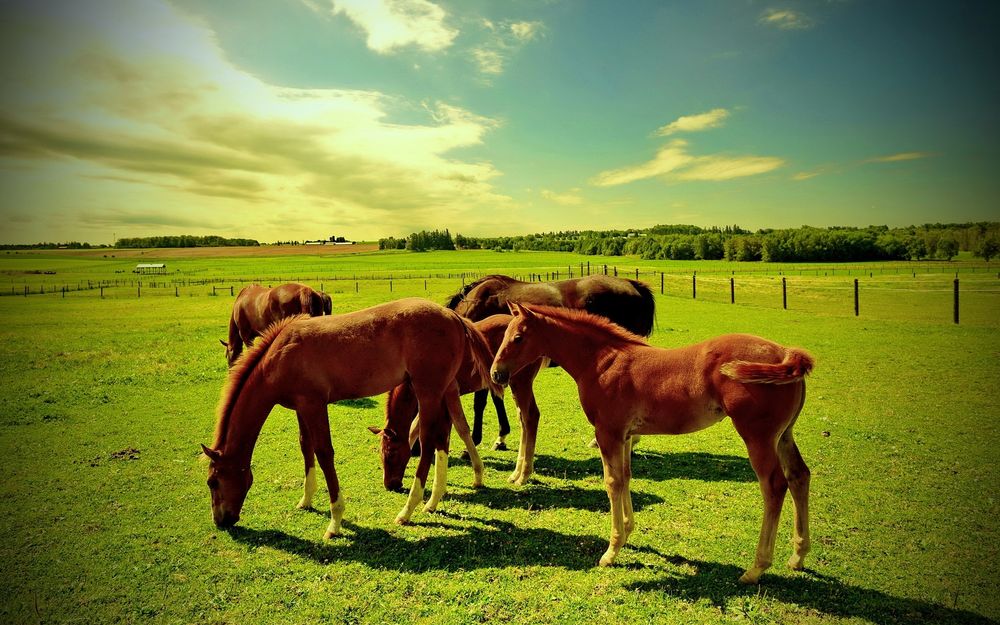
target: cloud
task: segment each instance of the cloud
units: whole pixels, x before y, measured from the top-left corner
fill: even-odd
[[[529,41],[535,38],[540,34],[542,27],[542,23],[537,21],[529,22],[523,21],[511,23],[509,28],[512,34],[520,41]]]
[[[506,21],[498,23],[484,18],[479,23],[486,32],[485,42],[471,50],[473,61],[487,83],[494,77],[504,72],[508,59],[529,42],[541,36],[544,31],[543,23],[536,21],[524,21],[516,22]]]
[[[899,153],[867,159],[865,163],[886,163],[916,160],[931,157],[932,153],[917,151]]]
[[[780,9],[772,8],[764,11],[759,19],[759,23],[783,30],[802,30],[811,28],[814,22],[807,16],[800,12],[788,9]]]
[[[333,0],[333,14],[343,14],[367,33],[367,46],[372,50],[381,54],[390,54],[398,48],[412,45],[429,52],[441,50],[451,46],[459,32],[445,25],[446,13],[441,7],[427,0]]]
[[[580,188],[573,188],[566,192],[560,193],[545,189],[541,190],[540,194],[544,198],[554,203],[565,206],[576,206],[581,205],[584,201],[583,197],[579,194]]]
[[[202,220],[204,228],[235,226],[276,237],[299,238],[317,217],[350,224],[379,224],[367,237],[399,229],[462,222],[463,216],[506,205],[512,200],[493,189],[492,181],[501,174],[490,162],[453,156],[453,151],[481,144],[498,122],[445,102],[424,103],[422,120],[412,115],[421,105],[373,91],[330,89],[293,89],[269,84],[231,65],[210,30],[161,2],[67,5],[68,15],[57,15],[36,5],[27,5],[0,28],[0,79],[6,87],[0,94],[0,184],[25,179],[25,171],[44,184],[19,184],[18,207],[0,198],[0,210],[6,212],[26,205],[71,207],[85,201],[132,213],[179,214],[177,225],[195,223],[208,207],[221,212],[213,221]],[[266,227],[279,207],[283,214],[300,216],[298,220],[279,220],[279,228]],[[398,107],[417,120],[406,124],[388,121]],[[161,219],[147,224],[167,227],[171,222]],[[138,218],[121,223],[145,224]]]
[[[656,130],[654,134],[658,136],[666,136],[680,132],[692,132],[701,131],[721,126],[725,120],[729,117],[730,112],[723,108],[718,108],[699,114],[679,117],[678,119]]]
[[[591,181],[594,185],[602,187],[614,186],[657,177],[681,181],[721,181],[767,173],[785,165],[785,160],[776,157],[711,155],[705,156],[695,156],[687,152],[688,142],[676,138],[659,150],[653,160],[644,163],[601,172]]]

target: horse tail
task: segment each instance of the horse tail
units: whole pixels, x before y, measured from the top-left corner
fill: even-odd
[[[652,333],[655,317],[655,300],[653,292],[646,283],[633,279],[629,279],[629,281],[636,290],[639,296],[639,301],[635,308],[634,327],[626,328],[634,333],[644,337],[649,337]]]
[[[489,389],[496,396],[503,397],[503,388],[494,382],[490,374],[490,370],[494,358],[494,354],[482,332],[468,319],[457,314],[454,315],[463,323],[468,345],[472,358],[474,369],[484,383],[484,387]]]
[[[275,322],[268,326],[255,342],[233,366],[229,371],[227,381],[223,388],[217,410],[217,421],[213,449],[220,450],[224,442],[224,435],[227,427],[228,421],[239,395],[259,363],[275,340],[288,325],[295,321],[306,318],[308,315],[294,315]]]
[[[759,363],[738,360],[725,363],[719,368],[722,374],[741,383],[768,384],[784,384],[793,383],[801,380],[812,371],[814,364],[814,359],[807,351],[797,348],[787,348],[782,362],[773,364]]]

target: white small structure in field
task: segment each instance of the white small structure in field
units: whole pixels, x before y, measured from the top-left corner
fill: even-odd
[[[133,273],[144,275],[147,274],[167,274],[166,263],[138,263],[133,271]]]

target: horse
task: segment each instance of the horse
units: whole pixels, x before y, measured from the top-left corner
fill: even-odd
[[[324,537],[339,535],[345,505],[335,470],[327,407],[332,402],[384,393],[409,379],[419,404],[420,439],[424,449],[435,449],[435,482],[424,511],[434,511],[445,492],[450,412],[464,420],[456,377],[468,353],[477,373],[500,393],[501,389],[489,382],[488,369],[493,354],[481,333],[466,319],[428,300],[408,298],[337,316],[308,317],[303,315],[286,318],[269,327],[230,371],[218,405],[214,444],[201,449],[210,460],[208,478],[214,523],[221,528],[236,524],[253,480],[250,464],[254,447],[265,421],[275,404],[297,411],[306,468],[305,490],[309,499],[315,489],[313,454],[325,475],[330,497],[331,520]],[[422,499],[432,456],[428,453],[421,458],[407,502],[395,520],[405,525]],[[482,483],[482,467],[467,426],[458,432],[471,450],[476,483]]]
[[[332,299],[330,295],[322,291],[318,291],[323,303],[322,306],[323,310],[323,314],[328,315],[332,315]]]
[[[225,348],[228,366],[232,367],[243,351],[244,345],[249,348],[252,343],[268,326],[281,319],[300,314],[319,316],[325,313],[325,304],[322,294],[305,285],[296,283],[288,283],[271,288],[255,284],[244,287],[236,297],[230,318],[228,341],[219,340]]]
[[[677,349],[655,348],[639,337],[587,312],[511,303],[514,319],[509,325],[491,368],[492,381],[503,385],[521,367],[546,355],[559,363],[576,381],[582,408],[595,429],[603,464],[605,486],[610,500],[612,523],[609,546],[598,563],[609,567],[635,527],[630,491],[631,456],[627,448],[631,436],[638,434],[682,434],[702,430],[728,416],[744,442],[764,499],[764,515],[754,561],[739,580],[755,584],[772,562],[777,526],[786,492],[790,488],[794,506],[793,554],[787,564],[793,569],[801,569],[809,549],[808,500],[810,473],[794,441],[792,430],[805,401],[805,376],[813,369],[813,358],[804,350],[782,346],[762,338],[745,334],[729,334]]]
[[[445,305],[475,322],[492,315],[509,313],[507,302],[514,302],[582,309],[604,317],[630,331],[641,336],[649,336],[652,331],[655,315],[655,301],[651,289],[643,282],[600,274],[552,282],[524,282],[505,275],[490,275],[471,283],[449,298]],[[494,395],[493,402],[498,415],[499,433],[493,449],[506,450],[505,438],[511,430],[503,402]],[[478,445],[482,438],[482,425],[487,393],[483,390],[475,392],[474,410],[473,441]]]
[[[368,428],[373,434],[380,435],[380,447],[383,469],[384,487],[390,491],[402,488],[404,471],[411,456],[410,452],[417,434],[414,419],[418,413],[418,405],[412,384],[406,382],[391,390],[387,396],[385,425],[381,428],[373,427]],[[511,375],[510,384],[522,424],[521,437],[517,462],[509,480],[518,485],[524,484],[533,471],[533,459],[539,412],[533,391],[533,382],[543,364],[543,358],[528,365]],[[498,348],[512,316],[497,314],[473,324],[483,335],[492,349]],[[487,388],[468,361],[460,368],[457,380],[461,395]]]

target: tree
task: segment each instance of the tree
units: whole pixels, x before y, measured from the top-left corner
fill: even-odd
[[[1000,255],[1000,237],[994,236],[990,236],[982,239],[974,250],[974,254],[982,258],[988,262],[992,259]]]

